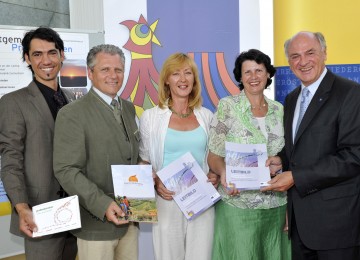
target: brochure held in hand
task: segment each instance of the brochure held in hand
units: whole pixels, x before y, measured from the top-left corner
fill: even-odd
[[[32,207],[33,217],[35,222],[37,226],[37,231],[33,233],[33,237],[38,237],[70,230],[81,228],[81,224],[79,202],[78,195],[72,196],[41,204]]]
[[[157,222],[157,211],[155,197],[154,184],[152,174],[152,165],[111,165],[115,197],[115,201],[126,215],[123,219],[135,222]]]
[[[175,194],[173,198],[187,219],[190,220],[199,215],[217,202],[221,197],[220,195],[214,187],[211,182],[207,182],[207,176],[189,151],[184,155],[157,172],[157,174],[167,189],[173,191]]]
[[[264,166],[268,157],[267,153],[267,149],[265,144],[241,144],[229,142],[225,143],[226,154],[225,158],[226,168],[226,181],[229,187],[238,189],[239,190],[258,190],[262,187],[267,186],[271,178],[269,168]]]

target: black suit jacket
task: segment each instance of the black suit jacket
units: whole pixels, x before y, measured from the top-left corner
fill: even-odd
[[[284,109],[285,147],[279,155],[282,159],[284,170],[292,171],[295,184],[288,192],[289,228],[295,217],[300,237],[306,246],[315,250],[324,250],[349,247],[360,244],[360,201],[359,197],[360,189],[360,85],[346,79],[339,77],[328,71],[315,94],[306,112],[293,142],[292,133],[292,125],[297,99],[302,88],[298,87],[287,96]]]

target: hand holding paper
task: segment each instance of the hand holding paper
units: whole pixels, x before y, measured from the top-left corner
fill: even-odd
[[[161,197],[166,200],[173,200],[173,195],[174,197],[175,193],[167,189],[162,182],[158,176],[157,176],[155,180],[155,185],[157,194]]]
[[[68,197],[38,205],[32,208],[34,220],[37,226],[38,230],[33,232],[33,237],[37,237],[52,234],[74,229],[81,228],[80,214],[78,196],[74,196]]]
[[[219,184],[220,180],[219,176],[210,170],[208,174],[207,173],[208,181],[208,182],[213,183],[211,184],[215,187],[213,188],[217,188]]]
[[[270,185],[261,189],[261,191],[271,191],[269,190],[282,192],[286,191],[291,188],[294,184],[294,180],[291,171],[286,171],[276,176],[268,182]]]
[[[37,227],[34,221],[33,216],[32,210],[29,208],[28,204],[24,203],[20,203],[15,206],[19,216],[19,229],[28,236],[31,237],[33,236],[33,232],[35,232],[37,231]]]
[[[125,214],[121,209],[115,202],[111,202],[111,203],[108,208],[105,215],[108,221],[111,222],[112,222],[117,225],[120,225],[128,223],[129,221],[121,219],[118,218],[120,217],[124,217],[125,215]]]
[[[282,164],[281,160],[279,156],[270,156],[266,161],[266,166],[269,167],[271,176],[276,176],[276,174],[282,170]]]

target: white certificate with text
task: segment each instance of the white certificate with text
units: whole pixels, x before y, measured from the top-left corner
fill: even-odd
[[[79,228],[81,228],[80,214],[78,196],[75,195],[35,206],[32,208],[33,216],[35,222],[39,231],[33,233],[33,237],[38,237],[61,232]]]
[[[226,180],[228,187],[235,188],[239,190],[259,190],[260,188],[268,185],[267,182],[271,179],[270,174],[269,168],[265,166],[266,161],[268,157],[267,154],[267,149],[265,144],[241,144],[229,142],[226,142],[225,145],[226,154],[225,158],[226,168]]]
[[[207,181],[207,176],[191,154],[190,151],[184,155],[157,172],[157,174],[167,189],[176,193],[173,198],[187,219],[190,220],[196,217],[221,199],[220,195],[211,183]]]

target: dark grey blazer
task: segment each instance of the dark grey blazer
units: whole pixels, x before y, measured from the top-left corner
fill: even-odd
[[[59,198],[58,192],[60,188],[59,184],[54,176],[52,155],[53,151],[54,121],[49,108],[43,96],[35,82],[31,82],[27,87],[21,89],[5,95],[0,100],[0,138],[1,170],[1,176],[5,189],[13,207],[19,203],[27,203],[31,206],[57,199]],[[19,230],[19,221],[17,212],[13,209],[11,219],[10,232],[16,235],[22,235]],[[72,97],[68,92],[64,91],[66,97],[68,102],[72,101]]]
[[[324,250],[356,246],[360,244],[360,200],[359,196],[360,190],[360,85],[346,79],[339,77],[328,71],[313,98],[300,125],[294,143],[292,136],[292,125],[297,98],[300,93],[300,86],[287,96],[284,109],[285,146],[280,155],[282,159],[284,170],[291,170],[296,184],[288,192],[289,228],[295,216],[299,234],[305,245],[314,250]]]

